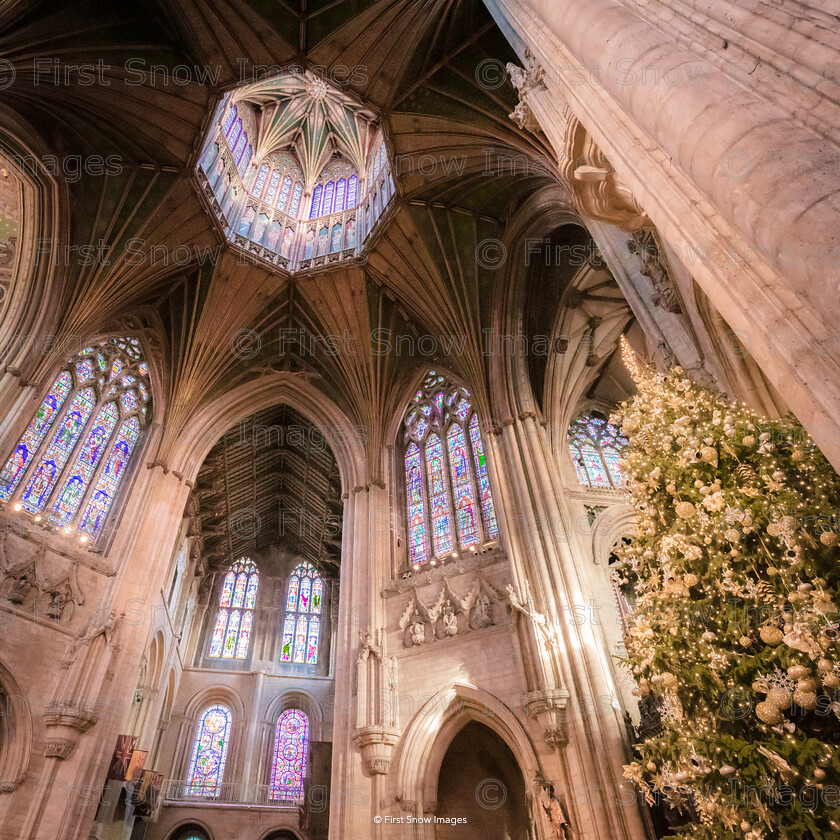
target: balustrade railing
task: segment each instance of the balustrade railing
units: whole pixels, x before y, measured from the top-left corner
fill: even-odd
[[[271,797],[271,786],[266,784],[224,783],[214,790],[197,793],[188,785],[186,780],[169,779],[164,782],[163,791],[163,801],[165,805],[173,805],[187,803],[207,805],[247,804],[286,808],[299,808],[303,799],[284,799]]]

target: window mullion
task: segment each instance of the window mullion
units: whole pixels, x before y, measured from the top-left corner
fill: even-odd
[[[441,437],[444,465],[445,482],[444,483],[444,491],[447,496],[447,501],[450,512],[451,531],[453,536],[453,551],[459,551],[461,547],[457,516],[454,497],[455,493],[453,478],[449,456],[449,446],[448,433],[454,421],[450,421]]]
[[[477,459],[473,444],[472,438],[469,428],[469,422],[474,413],[466,419],[463,427],[465,442],[469,455],[468,464],[469,480],[473,489],[473,501],[475,509],[479,535],[481,544],[488,540],[486,523],[484,517],[483,501],[477,474]]]
[[[427,537],[426,541],[427,549],[426,563],[436,557],[434,542],[434,528],[432,516],[432,510],[430,490],[430,486],[428,482],[428,465],[426,451],[430,430],[431,429],[427,429],[422,447],[420,448],[421,462],[421,480],[423,483],[424,492],[423,496],[424,514],[427,527]]]

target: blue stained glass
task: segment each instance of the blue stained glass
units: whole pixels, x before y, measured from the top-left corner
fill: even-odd
[[[280,179],[280,170],[274,170],[271,176],[265,198],[266,203],[271,204],[274,199]]]
[[[243,154],[247,143],[247,132],[243,132],[232,152],[235,163],[238,165]]]
[[[132,391],[127,391],[122,394],[120,400],[122,408],[125,413],[129,413],[133,411],[137,404],[137,399],[135,393]]]
[[[225,764],[232,719],[231,710],[220,704],[216,704],[205,710],[198,722],[188,773],[185,793],[189,796],[216,798],[221,792]]]
[[[290,206],[288,212],[290,216],[296,217],[298,213],[302,194],[302,184],[298,181],[295,185]]]
[[[228,141],[229,147],[233,150],[238,142],[240,135],[242,131],[242,121],[240,118],[235,124],[232,130],[232,134],[227,137]]]
[[[485,534],[489,537],[496,537],[498,533],[498,528],[490,486],[483,444],[476,415],[473,415],[469,425],[469,429],[473,450],[484,521]]]
[[[291,178],[287,175],[283,180],[282,187],[279,194],[276,206],[282,211],[285,211],[292,183]]]
[[[13,451],[0,476],[0,498],[8,499],[18,483],[66,400],[72,386],[72,379],[69,373],[65,372],[58,376],[27,429]]]
[[[237,108],[234,104],[230,109],[227,114],[222,127],[224,135],[227,137],[231,130],[237,115]]]
[[[358,177],[354,175],[349,178],[346,205],[347,210],[355,207],[357,203],[358,183]]]
[[[89,360],[85,360],[76,365],[76,370],[77,378],[79,383],[85,383],[93,377],[93,365]]]
[[[280,716],[277,724],[273,757],[269,798],[275,800],[296,801],[302,797],[308,746],[308,720],[304,714],[297,710],[288,710]]]
[[[246,557],[233,564],[223,580],[219,600],[219,608],[208,655],[214,657],[243,659],[247,657],[254,617],[259,579],[259,573],[255,564]]]
[[[323,206],[321,211],[321,215],[327,215],[333,212],[333,196],[335,185],[333,181],[327,183],[324,192],[324,197]]]
[[[578,479],[582,484],[594,486],[611,487],[621,487],[622,478],[618,465],[620,448],[628,443],[616,427],[610,425],[605,418],[594,413],[579,417],[569,425],[568,436],[569,449]]]
[[[239,165],[240,171],[243,175],[246,173],[251,159],[253,155],[253,147],[250,145],[248,145],[247,150],[241,160]]]
[[[321,199],[323,188],[320,184],[314,188],[313,193],[310,213],[309,218],[312,219],[318,217],[320,214]]]
[[[425,449],[429,487],[434,555],[439,556],[450,553],[454,547],[451,519],[448,504],[447,484],[443,466],[443,450],[440,438],[436,435],[431,435]]]
[[[342,212],[345,208],[345,204],[346,180],[342,178],[337,183],[334,207],[334,212]]]
[[[458,424],[451,424],[447,438],[459,543],[462,548],[474,545],[478,542],[478,533],[474,492],[470,474],[466,440],[463,429]]]
[[[93,410],[95,402],[95,392],[88,388],[77,393],[72,400],[39,465],[35,471],[21,497],[21,505],[31,513],[39,512],[43,508],[87,421]]]
[[[267,179],[269,171],[268,165],[264,163],[260,168],[254,185],[253,192],[256,198],[261,198]]]
[[[280,661],[311,664],[317,663],[320,624],[317,614],[321,611],[323,587],[323,582],[311,564],[304,563],[295,568],[289,580],[286,601],[286,612]]]
[[[57,521],[61,524],[66,524],[76,513],[95,470],[104,452],[117,421],[117,409],[113,403],[108,403],[99,410],[92,427],[88,433],[72,467],[69,476],[57,498],[54,507]]]

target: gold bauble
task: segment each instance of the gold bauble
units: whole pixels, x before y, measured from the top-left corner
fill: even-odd
[[[713,447],[708,446],[700,448],[700,460],[706,463],[712,464],[714,466],[718,466],[718,451]]]
[[[687,587],[691,587],[696,586],[699,581],[698,576],[692,573],[684,575],[683,581]]]
[[[773,703],[778,709],[783,710],[788,709],[791,705],[792,701],[792,697],[790,693],[781,689],[771,689],[766,697],[767,701]]]
[[[742,444],[745,446],[751,447],[755,445],[757,439],[752,435],[746,435],[742,440]]]
[[[731,542],[736,542],[740,540],[740,532],[735,529],[729,529],[724,532],[724,538]]]
[[[819,768],[814,768],[813,774],[816,779],[820,780],[825,779],[826,773],[823,769]]]
[[[796,689],[804,691],[814,691],[817,686],[816,680],[812,677],[808,677],[799,680],[796,685]]]
[[[810,710],[816,708],[817,702],[817,696],[814,691],[794,690],[793,699],[796,704],[802,708]]]
[[[743,647],[747,648],[747,647],[751,646],[752,642],[751,638],[747,636],[742,636],[739,640],[739,644]]]
[[[694,505],[691,502],[683,501],[676,504],[675,509],[678,516],[683,519],[689,519],[695,515],[696,509]]]
[[[774,646],[779,645],[783,640],[783,633],[776,627],[770,626],[769,625],[761,628],[759,634],[762,641],[766,644]]]
[[[801,680],[810,675],[810,670],[807,666],[801,665],[793,665],[788,668],[787,671],[788,676],[795,680]]]
[[[757,704],[755,709],[757,717],[763,722],[771,725],[775,725],[782,722],[783,716],[776,705],[766,700]]]
[[[820,541],[824,546],[833,547],[840,543],[840,536],[832,531],[824,531],[820,536]]]
[[[828,673],[823,678],[823,683],[825,687],[831,689],[835,689],[840,688],[840,676],[833,673]]]
[[[766,528],[767,534],[773,537],[777,537],[781,535],[781,531],[776,523],[770,523]]]
[[[817,665],[818,670],[825,672],[829,672],[833,670],[834,666],[833,662],[827,658],[823,657],[818,660]]]

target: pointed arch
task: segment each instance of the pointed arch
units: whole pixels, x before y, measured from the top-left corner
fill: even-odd
[[[0,474],[0,498],[17,511],[26,511],[38,521],[64,528],[65,532],[80,531],[82,541],[99,537],[118,494],[138,443],[151,418],[151,388],[148,368],[138,338],[114,336],[93,343],[68,360],[53,382],[30,423],[11,452]]]
[[[476,549],[479,545],[498,538],[498,527],[479,420],[469,391],[439,372],[429,371],[416,392],[404,417],[402,438],[404,486],[408,528],[408,560],[416,568],[427,562],[436,562],[465,549]]]
[[[298,565],[291,574],[287,585],[281,654],[281,662],[315,665],[318,661],[324,582],[310,563],[306,562]]]

